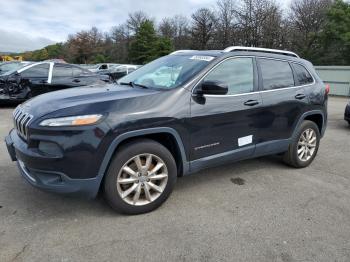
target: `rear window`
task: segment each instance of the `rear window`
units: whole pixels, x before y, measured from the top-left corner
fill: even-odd
[[[290,87],[294,86],[294,79],[292,70],[288,62],[268,59],[259,59],[261,70],[263,82],[263,86],[264,90],[270,90],[282,88]]]
[[[292,63],[296,74],[296,79],[299,85],[303,85],[311,83],[313,83],[313,79],[312,77],[305,67],[299,64]]]

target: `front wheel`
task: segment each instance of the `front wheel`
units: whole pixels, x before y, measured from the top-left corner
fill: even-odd
[[[124,145],[118,150],[110,166],[104,182],[104,190],[105,198],[112,208],[119,212],[127,214],[139,214],[149,212],[160,206],[167,198],[170,194],[175,184],[177,177],[177,169],[175,161],[169,150],[159,143],[152,140],[144,139],[140,139]]]
[[[319,146],[320,140],[320,132],[317,125],[314,122],[306,120],[300,126],[295,137],[294,137],[292,142],[289,147],[288,151],[284,155],[284,162],[291,166],[298,168],[308,167],[314,159],[317,154]]]

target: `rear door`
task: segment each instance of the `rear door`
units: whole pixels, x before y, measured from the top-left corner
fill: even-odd
[[[247,157],[253,154],[255,142],[259,135],[259,131],[256,127],[255,123],[258,119],[258,113],[262,103],[260,95],[257,91],[257,73],[255,61],[254,57],[233,57],[222,62],[209,72],[200,82],[197,87],[204,81],[220,81],[226,83],[229,87],[229,91],[227,95],[205,95],[201,97],[192,96],[191,103],[191,117],[190,121],[191,131],[191,161],[201,159],[199,165],[209,166],[216,157],[224,156],[236,159]],[[195,163],[192,168],[196,168]]]
[[[93,84],[99,82],[101,77],[100,75],[95,73],[91,73],[90,71],[74,66],[73,67],[73,79],[72,81],[74,82],[75,86],[84,86]]]
[[[52,80],[50,85],[49,88],[50,91],[55,91],[63,89],[70,88],[76,86],[76,85],[73,81],[73,75],[72,66],[67,64],[54,64],[52,75]]]
[[[261,135],[258,143],[262,143],[271,141],[288,139],[290,138],[299,119],[306,109],[308,104],[308,100],[305,94],[304,87],[298,81],[291,63],[287,61],[267,58],[259,58],[258,62],[260,78],[260,85],[263,102],[261,113],[262,118],[260,124]]]

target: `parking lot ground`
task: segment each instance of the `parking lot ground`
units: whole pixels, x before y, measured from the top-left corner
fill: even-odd
[[[343,112],[348,99],[331,97],[329,103],[329,117],[328,128],[317,157],[310,167],[303,169],[294,169],[286,166],[280,162],[278,157],[266,157],[245,161],[203,171],[194,175],[180,178],[172,195],[162,207],[149,214],[134,216],[125,216],[114,213],[101,198],[91,201],[60,196],[42,192],[32,187],[21,178],[14,163],[10,161],[4,143],[0,142],[0,261],[263,261],[279,261],[283,262],[300,261],[350,261],[350,129],[343,119]],[[13,108],[0,108],[0,137],[2,141],[12,126],[11,115]]]

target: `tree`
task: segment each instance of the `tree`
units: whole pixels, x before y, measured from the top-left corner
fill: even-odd
[[[167,54],[172,51],[171,43],[170,39],[165,37],[161,37],[161,38],[157,36],[155,31],[153,21],[147,20],[141,24],[139,29],[136,33],[134,41],[131,43],[130,52],[129,51],[131,61],[138,64],[143,64],[151,61],[163,55]]]
[[[207,8],[202,8],[198,10],[193,14],[192,13],[192,18],[193,22],[192,27],[193,47],[199,49],[209,49],[211,43],[213,39],[214,34],[215,16],[213,12]]]
[[[279,41],[280,42],[279,38],[281,30],[281,12],[279,8],[274,1],[264,0],[243,0],[239,8],[237,8],[238,30],[240,45],[258,47],[280,47]]]
[[[235,27],[237,22],[237,18],[235,13],[236,5],[236,0],[217,0],[217,6],[216,15],[217,19],[216,22],[217,48],[222,49],[233,44],[235,40],[233,36],[234,35]]]
[[[110,35],[113,42],[113,46],[111,48],[111,60],[120,63],[128,63],[129,61],[129,51],[131,38],[130,31],[129,27],[125,24],[121,24],[123,25],[119,25],[112,28]]]
[[[147,14],[142,11],[136,11],[138,12],[130,13],[126,23],[129,30],[135,34],[139,31],[140,28],[143,23],[147,21],[151,21],[151,20]]]
[[[296,0],[291,3],[290,11],[289,20],[288,26],[291,28],[289,38],[290,36],[290,42],[291,48],[295,49],[300,55],[308,59],[312,60],[316,59],[320,54],[316,51],[320,46],[319,37],[322,32],[326,22],[327,17],[326,15],[331,5],[332,1],[330,0]]]
[[[345,2],[340,0],[336,0],[329,10],[327,14],[327,19],[324,30],[320,38],[323,45],[322,50],[323,55],[320,58],[320,64],[326,64],[330,62],[342,65],[350,65],[350,2]]]
[[[189,49],[191,46],[191,36],[189,26],[189,22],[187,18],[181,15],[175,15],[174,17],[170,18],[164,18],[159,25],[159,29],[158,29],[161,35],[170,39],[175,49]]]
[[[67,55],[69,59],[69,61],[79,63],[89,63],[93,61],[95,56],[102,52],[103,37],[102,33],[95,27],[93,27],[88,31],[83,31],[79,32],[75,35],[70,35],[67,42],[68,51]]]

